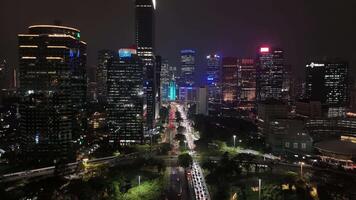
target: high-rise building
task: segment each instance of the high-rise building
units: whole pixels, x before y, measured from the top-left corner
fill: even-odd
[[[201,87],[197,89],[197,104],[196,109],[197,107],[196,114],[207,115],[208,115],[208,88],[206,87]]]
[[[115,56],[114,58],[109,60],[108,67],[108,82],[107,80],[108,89],[107,93],[108,97],[108,105],[107,109],[108,117],[107,116],[110,133],[110,142],[116,147],[120,145],[137,144],[141,144],[143,140],[143,118],[144,112],[143,108],[144,92],[143,68],[142,63],[135,49],[120,49],[119,53],[119,57]]]
[[[0,59],[0,89],[4,89],[7,88],[7,78],[6,74],[7,76],[6,70],[7,72],[7,64],[6,60],[4,60]]]
[[[238,101],[239,103],[238,108],[243,110],[247,110],[251,109],[255,107],[256,93],[256,68],[254,64],[254,59],[240,59],[237,61],[238,65]]]
[[[168,90],[168,101],[175,101],[177,98],[176,91],[177,93],[177,86],[175,81],[174,80],[170,80]]]
[[[180,86],[184,86],[188,87],[189,86],[193,86],[195,81],[194,80],[195,67],[196,63],[195,56],[196,58],[196,52],[193,50],[187,49],[185,50],[181,50],[181,61],[180,76],[180,80],[179,82]]]
[[[222,85],[222,104],[223,109],[229,109],[236,108],[238,104],[238,93],[237,88],[238,90],[238,65],[237,61],[238,59],[234,57],[224,57],[222,60],[222,79],[221,77]]]
[[[323,107],[323,110],[326,109],[327,115],[329,117],[335,117],[344,116],[349,102],[348,63],[344,61],[334,60],[325,60],[327,61],[312,62],[306,66],[306,98],[311,101],[320,101]]]
[[[168,61],[169,60],[164,59],[163,61],[162,59],[161,71],[160,78],[160,82],[161,88],[160,86],[161,92],[161,101],[164,102],[168,101],[169,97],[169,87],[170,81],[172,77],[170,71],[170,67]]]
[[[20,104],[20,131],[22,138],[22,150],[27,154],[27,158],[31,159],[35,158],[42,161],[46,160],[50,161],[70,158],[71,141],[82,133],[85,127],[83,113],[86,97],[86,77],[85,73],[86,57],[86,43],[81,40],[81,34],[79,30],[69,27],[49,25],[36,25],[29,27],[29,32],[25,34],[18,34],[19,46],[20,88],[21,101]]]
[[[257,71],[256,82],[256,97],[258,102],[262,102],[269,99],[282,100],[282,93],[284,76],[285,68],[284,53],[282,50],[273,48],[266,47],[262,47],[259,49],[258,56],[256,62]]]
[[[96,73],[97,91],[98,99],[101,101],[106,102],[107,98],[107,93],[106,95],[107,89],[107,67],[109,60],[113,58],[115,56],[115,52],[111,50],[102,50],[98,52],[98,64]]]
[[[212,54],[207,56],[207,76],[208,96],[208,105],[209,115],[216,115],[220,114],[221,102],[221,57],[216,54]]]
[[[162,61],[162,57],[160,56],[156,56],[155,63],[155,78],[154,76],[155,84],[155,104],[156,102],[155,109],[155,121],[156,123],[159,118],[159,115],[162,102],[161,101],[161,79]]]
[[[146,111],[145,119],[146,123],[145,130],[149,131],[153,129],[155,125],[156,113],[156,97],[158,88],[157,86],[156,65],[154,53],[155,53],[155,18],[156,0],[136,0],[136,15],[135,24],[136,32],[135,36],[136,40],[137,52],[143,63],[145,84],[144,87],[144,100]]]

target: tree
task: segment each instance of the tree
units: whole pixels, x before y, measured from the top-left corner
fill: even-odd
[[[178,157],[178,161],[179,165],[185,168],[189,167],[189,165],[190,167],[193,161],[192,157],[187,153],[182,153],[184,154],[180,154]]]

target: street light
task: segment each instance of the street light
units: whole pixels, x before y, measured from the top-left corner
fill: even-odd
[[[303,166],[305,163],[304,162],[300,162],[300,172],[302,178],[303,176]]]
[[[234,149],[236,145],[236,135],[233,135]]]
[[[258,179],[258,182],[259,186],[258,184],[259,198],[257,199],[261,200],[261,179]]]

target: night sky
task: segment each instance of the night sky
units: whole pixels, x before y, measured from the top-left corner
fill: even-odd
[[[198,68],[200,73],[204,70],[203,59],[208,53],[217,51],[224,56],[255,57],[257,47],[262,44],[267,44],[283,48],[286,52],[287,61],[292,65],[296,75],[302,75],[305,64],[309,59],[318,56],[338,56],[350,61],[350,65],[356,67],[356,0],[220,0],[158,0],[158,6],[156,24],[156,40],[157,54],[161,55],[169,60],[171,64],[178,65],[179,49],[190,48],[197,50],[199,63]],[[88,43],[88,67],[95,67],[97,60],[97,51],[101,49],[117,49],[121,47],[131,46],[134,42],[134,0],[94,0],[82,1],[60,0],[55,1],[47,0],[1,0],[0,9],[0,21],[1,25],[0,36],[0,58],[6,58],[12,67],[17,65],[17,33],[26,33],[28,25],[39,24],[52,24],[54,20],[61,20],[64,25],[75,27],[82,31],[82,39]]]

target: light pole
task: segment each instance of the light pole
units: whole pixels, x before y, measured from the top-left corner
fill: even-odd
[[[305,163],[304,162],[300,162],[300,169],[301,179],[303,176],[303,166]]]
[[[236,145],[236,135],[233,135],[234,149]]]
[[[258,186],[259,198],[257,199],[261,200],[261,179],[258,179],[258,183],[259,185]]]

